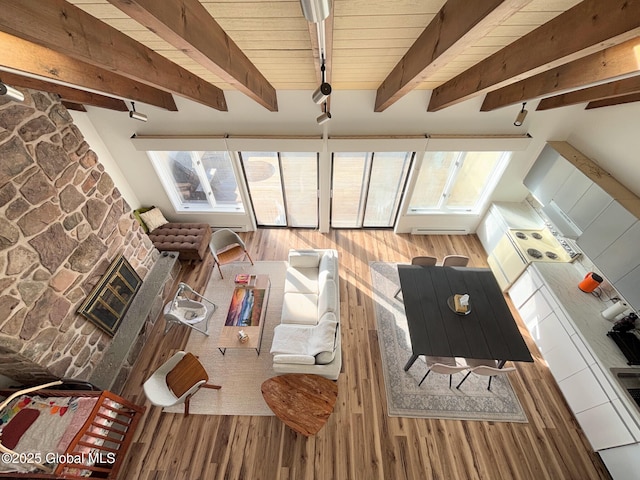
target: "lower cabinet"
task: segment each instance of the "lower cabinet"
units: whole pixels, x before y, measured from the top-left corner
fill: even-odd
[[[637,480],[640,470],[640,444],[636,443],[615,448],[605,449],[598,452],[607,467],[613,479],[618,480]]]
[[[628,425],[635,424],[628,416],[627,412],[585,343],[576,331],[573,322],[567,316],[534,268],[530,266],[525,272],[513,285],[509,291],[511,298],[549,367],[571,409],[595,451],[632,444],[640,440],[640,432],[632,432]]]

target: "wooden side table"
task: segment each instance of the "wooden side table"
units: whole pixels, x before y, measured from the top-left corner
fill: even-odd
[[[337,398],[338,390],[336,382],[314,374],[286,374],[271,378],[262,383],[261,390],[265,401],[277,417],[293,430],[307,437],[315,435],[326,423],[334,408]]]

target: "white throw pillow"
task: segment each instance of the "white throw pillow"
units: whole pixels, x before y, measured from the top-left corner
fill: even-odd
[[[140,214],[140,216],[149,229],[149,232],[151,232],[157,228],[166,224],[169,223],[165,218],[162,213],[158,208],[154,208],[146,212]]]
[[[289,251],[289,262],[292,267],[303,268],[317,268],[319,264],[320,258],[319,254],[316,252],[311,252]]]

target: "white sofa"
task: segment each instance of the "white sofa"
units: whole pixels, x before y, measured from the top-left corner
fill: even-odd
[[[290,250],[286,275],[281,323],[275,328],[271,352],[274,357],[273,369],[279,373],[314,373],[333,380],[338,378],[342,364],[341,351],[338,258],[337,250],[332,249],[318,249],[314,250]]]

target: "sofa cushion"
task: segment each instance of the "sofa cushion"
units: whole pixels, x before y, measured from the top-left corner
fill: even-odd
[[[326,251],[323,255],[320,261],[319,268],[319,272],[321,275],[324,271],[329,278],[333,279],[337,278],[337,264],[336,260],[332,251]]]
[[[316,325],[318,321],[318,297],[316,294],[302,293],[294,293],[290,292],[284,294],[281,323],[286,324],[295,324]]]
[[[315,357],[308,355],[297,355],[283,354],[274,355],[274,363],[279,364],[293,364],[312,365],[316,363]]]
[[[338,294],[335,281],[330,280],[323,283],[322,288],[318,297],[317,317],[320,318],[327,312],[334,312],[337,310]]]
[[[307,293],[318,294],[318,268],[288,268],[287,270],[285,282],[285,293],[291,292],[300,293]]]
[[[300,268],[316,268],[317,270],[320,260],[320,254],[317,252],[312,252],[290,251],[289,254],[289,263],[291,267]]]
[[[338,333],[338,324],[334,312],[327,312],[321,319],[317,326],[313,328],[314,330],[309,340],[309,353],[315,356],[315,364],[328,364],[332,362],[335,357],[336,351],[336,336]]]

